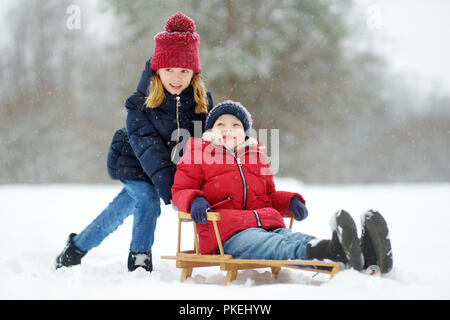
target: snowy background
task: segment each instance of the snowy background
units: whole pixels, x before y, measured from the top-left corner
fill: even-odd
[[[449,1],[444,0],[276,1],[198,0],[1,0],[0,5],[0,88],[0,253],[0,299],[412,299],[450,299],[449,251],[450,211],[450,44]],[[297,191],[306,197],[310,215],[306,221],[294,224],[294,229],[320,237],[330,238],[329,217],[340,208],[348,210],[360,226],[359,216],[367,209],[378,209],[390,225],[394,257],[394,271],[382,277],[372,277],[350,270],[341,271],[331,282],[324,276],[291,269],[282,270],[276,281],[266,269],[240,271],[236,281],[227,287],[223,286],[225,273],[216,268],[195,269],[192,277],[181,285],[174,261],[159,259],[163,255],[175,254],[176,247],[176,216],[170,207],[164,207],[158,223],[153,251],[154,273],[126,271],[132,218],[84,258],[82,266],[54,271],[53,264],[70,232],[79,232],[101,212],[120,190],[120,184],[110,181],[106,171],[106,156],[113,133],[125,124],[124,100],[135,90],[145,62],[153,52],[153,36],[161,31],[164,20],[178,10],[194,18],[201,40],[199,52],[203,75],[216,103],[226,99],[241,101],[253,115],[255,129],[280,129],[280,169],[277,177],[278,189]],[[188,250],[192,242],[191,226],[186,224],[184,243]]]
[[[98,247],[89,252],[83,259],[82,266],[53,270],[54,259],[63,248],[69,233],[79,232],[104,208],[120,189],[120,185],[0,185],[0,210],[2,217],[0,228],[0,299],[226,299],[450,299],[450,276],[447,271],[450,267],[449,235],[450,227],[450,184],[414,184],[333,186],[305,185],[291,179],[276,179],[278,189],[298,191],[307,198],[310,215],[304,222],[294,224],[294,230],[325,238],[330,237],[329,218],[333,212],[340,208],[348,210],[360,227],[359,215],[369,208],[378,209],[385,217],[389,225],[394,259],[394,270],[382,277],[366,275],[352,270],[341,271],[330,282],[327,275],[318,275],[313,277],[314,273],[284,268],[275,281],[272,277],[269,269],[261,269],[238,271],[237,280],[224,287],[225,273],[217,267],[195,269],[192,276],[182,284],[179,280],[181,271],[176,268],[174,260],[160,260],[161,255],[175,255],[177,226],[176,215],[168,205],[164,207],[157,226],[153,255],[154,270],[151,274],[141,270],[129,274],[126,266],[131,230],[131,217]],[[192,226],[186,222],[183,226],[183,249],[190,249],[192,245]]]
[[[152,54],[155,34],[163,30],[164,21],[176,11],[184,12],[194,19],[201,39],[199,50],[203,78],[216,103],[228,99],[240,101],[253,115],[255,129],[280,129],[280,176],[317,184],[357,183],[450,182],[450,144],[450,91],[449,66],[450,47],[445,39],[450,38],[449,2],[437,0],[392,0],[336,1],[296,0],[249,2],[233,0],[154,0],[2,0],[0,6],[0,48],[2,52],[0,59],[0,150],[9,150],[0,155],[0,166],[5,169],[0,176],[0,183],[110,183],[105,168],[107,151],[114,132],[125,125],[125,99],[136,90],[144,64]]]

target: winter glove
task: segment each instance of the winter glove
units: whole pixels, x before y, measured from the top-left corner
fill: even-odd
[[[151,177],[152,182],[156,189],[161,199],[164,201],[165,205],[169,205],[172,199],[171,188],[174,182],[175,167],[167,167],[159,171]]]
[[[198,196],[192,201],[191,206],[190,214],[192,219],[195,223],[199,223],[203,224],[207,223],[206,212],[211,209],[210,205],[209,204],[205,198],[201,196]]]
[[[298,221],[304,220],[308,215],[308,211],[305,205],[298,199],[294,197],[293,197],[290,202],[290,207],[289,205],[290,210],[294,215],[294,219]]]

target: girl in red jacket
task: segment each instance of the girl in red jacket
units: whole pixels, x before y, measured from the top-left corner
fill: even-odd
[[[285,226],[282,216],[284,212],[291,212],[299,222],[308,216],[304,198],[298,193],[276,190],[268,163],[264,155],[266,148],[249,135],[252,123],[251,115],[239,102],[225,101],[213,108],[206,119],[205,132],[202,139],[190,138],[187,143],[186,151],[178,164],[172,189],[173,202],[180,211],[189,212],[197,227],[200,253],[209,254],[217,252],[217,243],[212,223],[206,220],[206,211],[220,212],[221,216],[218,226],[225,253],[241,259],[309,259],[330,260],[343,263],[357,270],[361,270],[365,267],[378,264],[384,273],[392,269],[392,256],[386,223],[378,212],[370,211],[363,215],[363,229],[361,243],[358,238],[355,223],[349,214],[343,210],[336,212],[331,219],[332,233],[332,240],[319,240],[312,236],[297,232],[293,232]],[[377,238],[381,241],[370,241]]]

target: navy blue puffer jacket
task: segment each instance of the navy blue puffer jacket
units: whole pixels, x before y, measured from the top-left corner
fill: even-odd
[[[176,96],[165,91],[165,98],[158,108],[146,108],[145,103],[152,74],[149,59],[146,64],[136,91],[127,99],[125,105],[127,112],[126,127],[130,145],[143,170],[154,185],[165,204],[169,204],[171,199],[171,189],[176,168],[176,163],[172,162],[171,153],[176,144],[181,156],[189,137],[179,139],[182,143],[176,143],[178,127],[183,138],[188,132],[191,137],[201,137],[204,129],[207,113],[195,114],[195,104],[192,85],[185,89],[180,95],[180,106],[178,112],[178,124],[177,118]],[[208,112],[213,106],[212,97],[208,91]],[[141,176],[137,170],[135,179],[143,180]],[[122,176],[115,175],[112,179],[126,179]],[[130,172],[134,170],[121,170],[115,172]],[[134,167],[129,161],[122,161],[123,164],[127,163]],[[194,133],[195,122],[197,128]]]
[[[110,147],[108,154],[107,163],[108,174],[112,179],[125,180],[142,180],[152,184],[151,180],[144,171],[139,161],[136,157],[133,150],[130,145],[126,128],[121,128],[115,132]]]

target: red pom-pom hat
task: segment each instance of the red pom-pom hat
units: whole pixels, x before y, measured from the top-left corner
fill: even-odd
[[[195,23],[191,18],[179,12],[169,17],[165,24],[165,31],[157,34],[154,39],[155,43],[154,52],[151,61],[151,68],[155,71],[162,68],[184,68],[193,70],[195,72],[200,72],[200,67],[198,53],[198,45],[200,37],[195,31]]]

